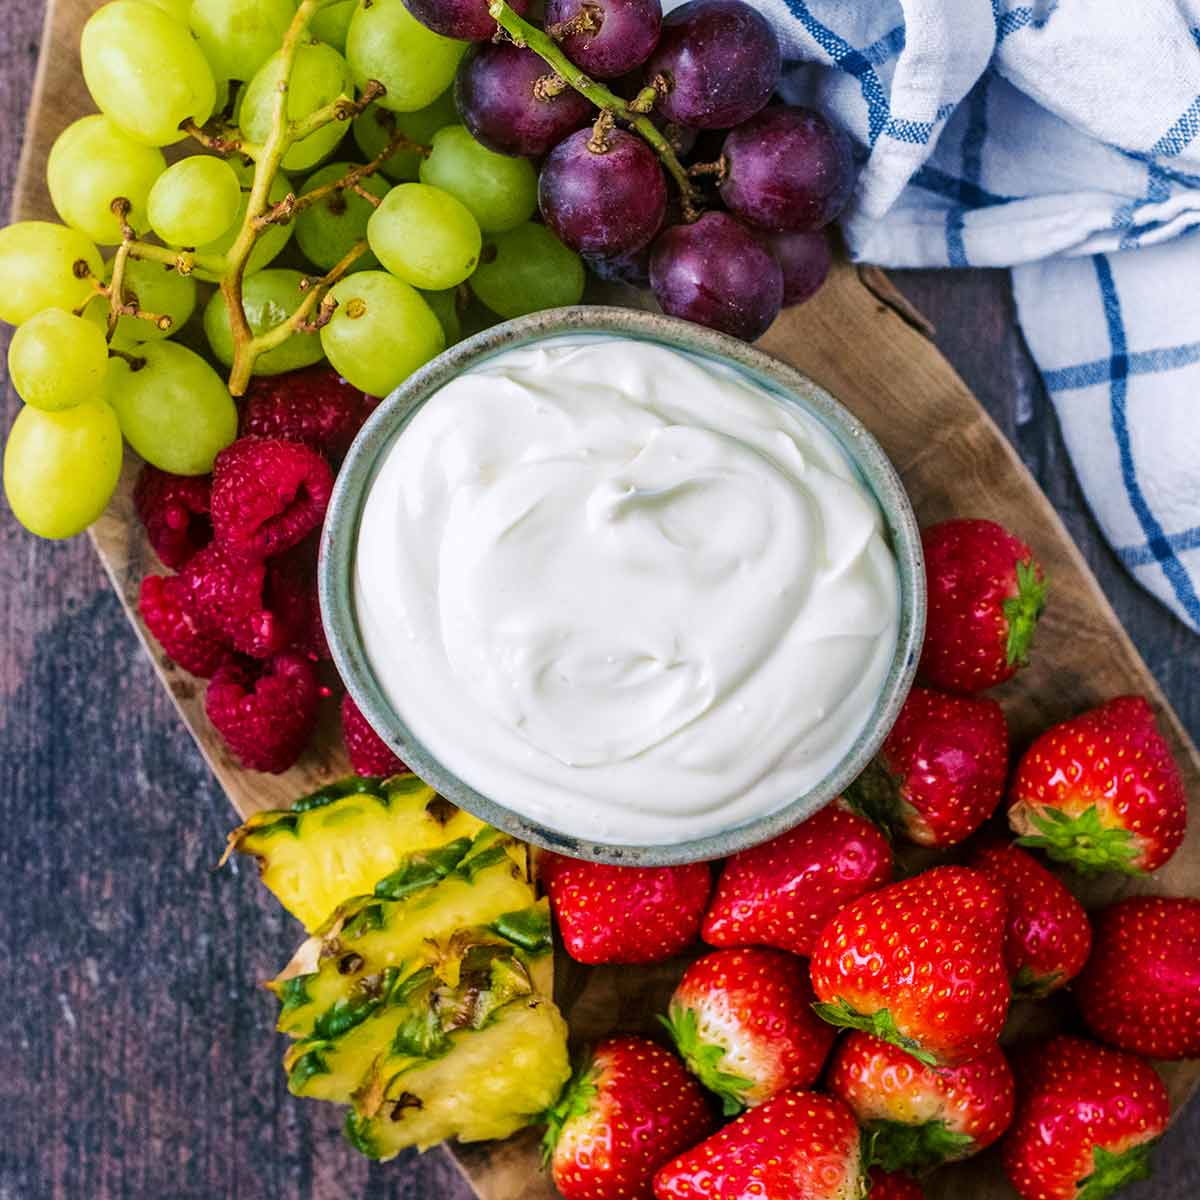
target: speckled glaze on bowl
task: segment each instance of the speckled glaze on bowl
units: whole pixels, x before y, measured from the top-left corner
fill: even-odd
[[[378,733],[417,774],[457,805],[523,840],[576,857],[624,865],[657,866],[722,857],[778,836],[823,807],[862,771],[889,731],[912,684],[924,630],[926,597],[920,535],[910,502],[890,461],[868,431],[835,399],[797,371],[740,341],[674,318],[627,308],[579,306],[537,313],[491,328],[451,348],[413,375],[381,404],[359,435],[341,469],[326,518],[320,553],[319,585],[322,616],[334,661],[353,699]],[[426,399],[457,375],[502,352],[534,342],[570,335],[605,335],[650,341],[733,367],[776,396],[816,417],[837,439],[882,510],[889,539],[898,563],[901,603],[897,647],[874,712],[839,764],[821,783],[776,811],[710,836],[649,845],[606,844],[583,839],[526,818],[470,787],[438,762],[414,736],[389,703],[368,662],[358,630],[353,597],[353,571],[359,524],[366,496],[387,449]]]

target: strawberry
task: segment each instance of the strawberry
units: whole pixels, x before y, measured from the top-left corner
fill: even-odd
[[[1084,968],[1092,943],[1091,927],[1085,910],[1066,886],[1027,852],[1015,846],[994,846],[980,850],[970,864],[988,876],[1005,892],[1007,903],[1005,962],[1017,996],[1038,1000],[1065,986]]]
[[[1085,874],[1109,870],[1135,874],[1154,871],[1172,856],[1183,840],[1186,822],[1186,795],[1181,775],[1147,701],[1139,696],[1121,696],[1051,728],[1035,740],[1018,765],[1011,790],[1009,822],[1021,845],[1041,848],[1051,857]]]
[[[909,1176],[897,1173],[888,1173],[874,1167],[870,1172],[868,1194],[869,1200],[925,1200],[925,1193],[919,1184]]]
[[[788,1088],[809,1086],[816,1081],[835,1038],[834,1030],[811,1011],[814,997],[806,965],[799,959],[771,948],[715,950],[689,966],[672,996],[664,1023],[684,1060],[703,1085],[721,1098],[726,1116],[760,1104]]]
[[[606,1039],[585,1059],[557,1106],[551,1110],[544,1145],[556,1187],[566,1200],[653,1200],[652,1181],[656,1170],[682,1151],[704,1139],[715,1127],[714,1117],[702,1089],[673,1054],[644,1038],[623,1036]]]
[[[955,519],[929,527],[922,534],[927,582],[927,631],[918,670],[923,681],[940,690],[973,694],[1010,679],[1026,662],[1036,626],[1045,605],[1047,591],[1042,571],[1028,546],[997,523],[987,520]]]
[[[867,1181],[862,1160],[860,1132],[849,1109],[838,1099],[812,1092],[794,1090],[785,1092],[763,1105],[747,1111],[716,1134],[661,1168],[654,1180],[655,1200],[861,1200]]]
[[[1095,929],[1095,947],[1074,991],[1085,1022],[1096,1036],[1122,1049],[1161,1059],[1200,1058],[1200,898],[1132,897],[1113,904],[1098,916]]]
[[[613,963],[633,964],[663,961],[675,955],[696,939],[711,887],[711,871],[705,862],[676,867],[638,868],[598,864],[549,853],[542,857],[540,872],[567,951],[577,961],[588,964]]]
[[[713,946],[768,945],[806,956],[811,955],[822,928],[834,914],[857,897],[892,880],[892,853],[885,838],[871,822],[835,802],[782,836],[729,858],[723,870],[702,928],[702,938]]]
[[[972,1156],[996,1141],[1006,1130],[1013,1116],[1014,1082],[1008,1063],[998,1045],[958,1067],[937,1069],[926,1066],[895,1045],[856,1030],[840,1043],[832,1061],[827,1082],[828,1090],[848,1104],[868,1138],[872,1162],[888,1171],[907,1171],[916,1174]]]
[[[862,897],[836,915],[824,929],[810,963],[818,1014],[833,1024],[863,1030],[895,1044],[928,1065],[955,1066],[985,1053],[998,1041],[1011,996],[1003,959],[1005,904],[1003,892],[982,873],[960,866],[938,867]]]
[[[955,845],[973,834],[994,812],[1003,796],[1008,764],[1008,730],[1002,709],[993,700],[949,695],[918,687],[911,690],[896,722],[873,762],[847,793],[851,802],[879,824],[921,846],[944,847]]]
[[[1155,1140],[1164,1132],[1170,1112],[1166,1088],[1150,1064],[1139,1058],[1076,1037],[1060,1036],[1039,1047],[1018,1065],[1018,1106],[1015,1120],[1003,1144],[1003,1168],[1022,1200],[1102,1200],[1129,1182],[1150,1176],[1149,1154]]]

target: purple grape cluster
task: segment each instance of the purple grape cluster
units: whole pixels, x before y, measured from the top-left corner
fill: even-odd
[[[813,109],[783,104],[774,98],[781,71],[781,49],[771,24],[745,0],[690,0],[664,17],[660,0],[546,0],[544,30],[552,46],[525,29],[529,47],[504,40],[479,41],[491,27],[486,0],[404,0],[417,20],[440,32],[477,41],[461,64],[455,92],[460,118],[477,140],[497,153],[540,159],[539,208],[545,225],[601,278],[651,286],[663,311],[752,341],[766,331],[783,306],[804,302],[822,286],[832,263],[826,227],[841,214],[853,188],[855,170],[850,139],[824,115]],[[646,116],[675,152],[673,157],[640,135],[628,110],[604,111],[580,93],[581,75],[600,83]]]

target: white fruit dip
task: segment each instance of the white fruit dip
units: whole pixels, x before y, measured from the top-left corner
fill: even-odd
[[[877,506],[832,435],[814,418],[731,369],[645,341],[574,336],[503,352],[445,384],[423,405],[383,455],[365,503],[356,549],[355,604],[366,656],[393,708],[432,756],[475,790],[555,832],[624,845],[669,844],[727,830],[787,804],[829,775],[867,723],[887,675],[898,635],[899,578]]]

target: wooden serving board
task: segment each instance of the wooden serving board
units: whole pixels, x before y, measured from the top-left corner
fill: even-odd
[[[1040,629],[1032,665],[996,694],[1007,712],[1017,750],[1046,726],[1119,693],[1140,692],[1151,700],[1185,775],[1189,796],[1200,796],[1200,757],[1136,651],[1053,508],[1002,434],[934,346],[889,298],[885,278],[841,264],[816,300],[784,314],[760,344],[806,373],[844,402],[877,436],[901,473],[923,524],[955,515],[988,516],[1013,527],[1029,542],[1051,581],[1051,601]],[[300,795],[347,771],[333,711],[308,757],[282,777],[245,772],[225,751],[203,715],[203,686],[162,657],[137,619],[136,598],[143,574],[160,569],[133,514],[131,494],[134,467],[128,466],[111,508],[92,529],[93,541],[114,586],[207,761],[240,814],[289,805]],[[50,0],[42,56],[16,193],[15,217],[55,219],[43,181],[48,148],[64,126],[93,109],[80,77],[77,52],[79,29],[101,0]],[[584,1039],[618,1028],[651,1031],[679,974],[680,963],[651,970],[590,970],[560,963],[559,998],[577,1037]],[[557,1195],[539,1168],[535,1137],[528,1135],[503,1144],[455,1148],[453,1154],[482,1200],[548,1200]],[[1200,820],[1193,820],[1185,847],[1151,879],[1102,878],[1080,889],[1089,907],[1138,890],[1178,894],[1200,892]],[[990,1154],[937,1176],[929,1195],[944,1200],[1001,1200],[1012,1195]],[[1176,1111],[1200,1085],[1200,1062],[1160,1064]],[[1023,1029],[1046,1027],[1070,1012],[1066,1000],[1016,1012],[1013,1024]]]

